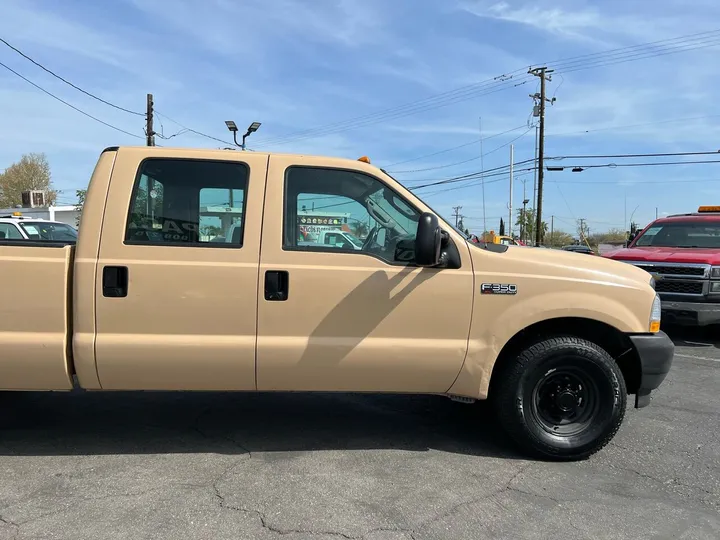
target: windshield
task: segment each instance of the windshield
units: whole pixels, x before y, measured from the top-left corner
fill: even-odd
[[[77,231],[68,225],[61,223],[56,223],[36,221],[24,221],[20,223],[21,227],[31,240],[66,241],[77,241]]]
[[[650,226],[642,235],[640,235],[635,241],[632,247],[665,247],[720,249],[720,221],[673,221]]]

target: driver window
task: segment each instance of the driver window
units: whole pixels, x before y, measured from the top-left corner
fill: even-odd
[[[383,183],[375,178],[356,171],[307,167],[292,167],[287,170],[285,186],[286,190],[284,220],[284,249],[372,255],[392,264],[411,264],[414,258],[414,242],[420,213]]]

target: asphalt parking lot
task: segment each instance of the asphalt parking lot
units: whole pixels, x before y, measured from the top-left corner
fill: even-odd
[[[625,425],[608,448],[585,462],[564,464],[525,460],[493,425],[485,408],[460,404],[438,397],[337,395],[129,394],[6,394],[0,397],[0,539],[273,539],[365,539],[369,540],[518,538],[633,539],[653,538],[720,539],[720,338],[712,340],[713,331],[702,334],[675,333],[677,346],[674,368],[648,409],[629,409]]]

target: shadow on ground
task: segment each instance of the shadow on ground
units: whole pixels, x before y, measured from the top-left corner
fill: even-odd
[[[339,394],[285,394],[113,392],[109,393],[72,392],[68,393],[6,393],[0,397],[0,455],[85,455],[175,453],[210,453],[239,454],[249,452],[294,452],[328,450],[392,449],[416,451],[436,450],[471,455],[521,459],[514,446],[495,424],[485,404],[467,405],[453,402],[441,396],[415,396]]]
[[[662,329],[673,339],[674,343],[678,346],[697,348],[710,348],[708,347],[720,348],[720,325],[715,325],[703,327],[695,327],[668,325]]]

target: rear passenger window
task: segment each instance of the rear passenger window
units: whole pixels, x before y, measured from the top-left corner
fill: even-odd
[[[129,212],[125,242],[131,244],[158,245],[172,245],[194,247],[241,247],[243,242],[245,206],[249,171],[247,166],[240,163],[199,160],[149,159],[142,163],[134,188]]]

